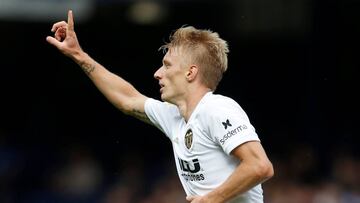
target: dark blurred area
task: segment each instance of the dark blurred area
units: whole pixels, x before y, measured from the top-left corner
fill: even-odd
[[[216,92],[233,98],[240,103],[252,121],[275,168],[275,177],[263,184],[266,203],[360,203],[360,179],[358,111],[358,71],[360,64],[358,55],[360,27],[360,0],[297,0],[293,1],[275,0],[226,0],[222,1],[196,0],[141,1],[119,0],[76,1],[24,0],[0,0],[1,53],[0,68],[0,203],[36,203],[40,202],[63,203],[133,203],[185,202],[185,195],[176,174],[171,144],[160,131],[120,112],[107,101],[76,64],[59,52],[45,41],[54,22],[67,19],[67,9],[74,9],[75,27],[82,48],[107,68],[130,82],[145,95],[159,99],[159,87],[152,75],[161,64],[163,54],[157,50],[165,42],[172,31],[184,25],[217,31],[230,45],[229,68]]]

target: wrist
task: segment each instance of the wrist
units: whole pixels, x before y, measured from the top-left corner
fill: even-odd
[[[74,60],[89,77],[93,71],[94,71],[96,67],[96,63],[89,55],[84,52],[80,53],[82,54],[74,55]]]
[[[222,194],[215,191],[213,191],[211,192],[206,195],[205,196],[208,201],[209,202],[224,203],[226,199],[225,198]]]
[[[79,65],[83,64],[84,63],[88,60],[89,60],[89,58],[88,54],[81,50],[80,51],[72,55],[71,58]]]

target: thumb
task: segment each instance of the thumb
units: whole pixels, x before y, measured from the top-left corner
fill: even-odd
[[[195,199],[195,196],[187,196],[186,199],[187,201],[191,201]]]
[[[60,47],[61,43],[61,42],[57,40],[53,37],[49,36],[47,36],[46,41],[50,44],[58,48]]]

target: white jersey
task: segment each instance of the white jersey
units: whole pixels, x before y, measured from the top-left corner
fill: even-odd
[[[260,141],[246,114],[240,106],[233,100],[227,97],[208,92],[200,101],[192,113],[187,123],[175,105],[148,98],[145,103],[145,112],[153,124],[157,127],[171,140],[173,148],[177,171],[183,187],[187,195],[204,195],[211,191],[223,183],[233,172],[240,162],[237,158],[230,155],[231,151],[238,146],[248,141]],[[263,197],[261,185],[259,184],[247,192],[236,197],[231,203],[263,203]]]

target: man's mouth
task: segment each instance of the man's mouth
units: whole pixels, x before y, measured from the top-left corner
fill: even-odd
[[[160,93],[162,93],[164,86],[163,84],[159,83],[160,87]]]

